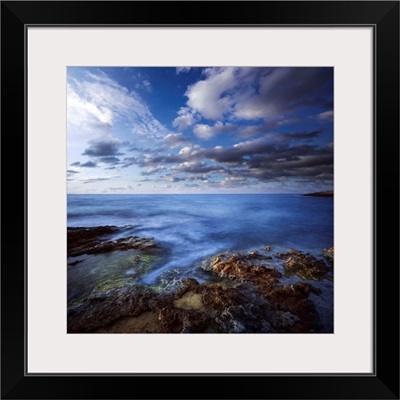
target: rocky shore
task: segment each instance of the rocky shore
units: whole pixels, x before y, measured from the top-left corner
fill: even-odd
[[[109,252],[113,251],[135,249],[148,251],[146,250],[157,248],[158,246],[153,238],[143,238],[136,236],[129,236],[113,240],[109,239],[111,235],[114,235],[121,232],[121,228],[114,226],[100,226],[96,227],[73,227],[67,229],[67,253],[68,257],[74,257],[85,254],[96,254]]]
[[[317,192],[304,194],[303,196],[314,197],[332,197],[334,196],[334,192],[332,191],[323,191],[321,192]]]
[[[298,251],[275,252],[267,246],[261,249],[237,252],[229,251],[216,255],[195,267],[211,278],[204,284],[192,278],[172,278],[163,281],[162,286],[152,286],[121,279],[100,284],[84,299],[71,303],[68,308],[68,333],[303,333],[324,331],[324,326],[311,297],[318,298],[322,294],[316,283],[326,282],[331,286],[333,278],[333,249],[325,249],[320,258]],[[144,257],[155,250],[162,251],[161,247],[151,238],[142,238],[134,236],[110,238],[121,230],[116,227],[97,227],[93,228],[68,228],[68,257],[74,257],[84,254],[94,254],[132,249],[138,250]],[[139,261],[137,268],[142,268]]]

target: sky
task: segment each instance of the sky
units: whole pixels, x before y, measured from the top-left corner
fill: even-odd
[[[109,193],[145,194],[158,193],[303,193],[333,189],[333,67],[140,67],[67,67],[67,181],[68,193],[96,194]]]

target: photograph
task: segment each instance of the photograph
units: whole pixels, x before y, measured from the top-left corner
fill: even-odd
[[[139,1],[5,1],[1,3],[2,45],[2,127],[3,169],[4,209],[2,244],[1,327],[1,399],[18,399],[399,399],[399,253],[399,177],[399,1],[236,1],[231,3],[179,1],[179,12],[171,13],[176,3]]]
[[[280,334],[287,333],[334,334],[334,68],[330,66],[303,67],[215,66],[139,67],[68,66],[66,70],[67,100],[67,259],[65,264],[67,279],[67,333],[224,333]]]

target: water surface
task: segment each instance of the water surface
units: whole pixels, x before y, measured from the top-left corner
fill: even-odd
[[[291,248],[308,252],[318,256],[323,248],[333,247],[333,198],[317,197],[305,197],[298,195],[274,195],[254,194],[232,195],[68,195],[68,227],[112,225],[130,227],[122,234],[152,237],[165,249],[164,256],[153,263],[152,269],[140,278],[140,283],[151,284],[158,284],[162,276],[179,273],[188,276],[192,276],[201,281],[208,278],[197,267],[202,260],[229,249],[234,251],[256,249],[269,245],[273,246],[276,250]],[[77,265],[68,267],[69,299],[76,297],[105,279],[134,278],[134,271],[129,261],[135,252],[124,252],[127,254],[82,256],[83,261]]]

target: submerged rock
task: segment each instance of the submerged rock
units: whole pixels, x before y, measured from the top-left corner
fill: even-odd
[[[114,240],[110,240],[111,235],[119,233],[122,229],[115,226],[101,226],[99,227],[73,227],[67,229],[67,253],[68,257],[74,257],[86,254],[96,254],[105,253],[118,250],[127,250],[134,249],[143,251],[147,251],[159,247],[153,238],[146,238],[135,236],[131,236]]]

